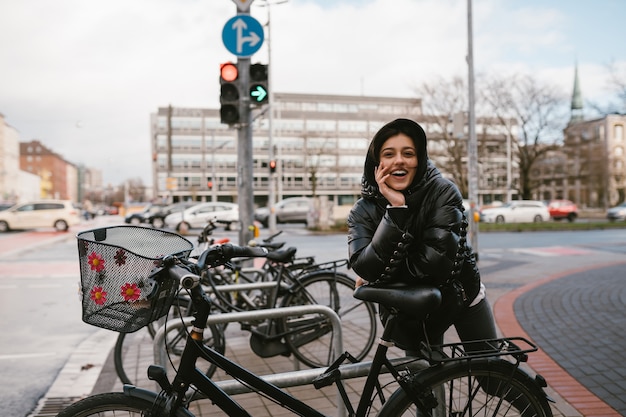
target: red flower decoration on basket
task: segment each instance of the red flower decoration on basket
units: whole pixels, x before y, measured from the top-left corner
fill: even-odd
[[[115,263],[119,266],[121,266],[126,263],[127,258],[124,250],[123,249],[119,249],[114,257],[115,259]]]
[[[125,283],[121,288],[121,295],[124,297],[125,301],[136,301],[140,296],[141,291],[139,287],[135,283],[131,284],[129,283]]]
[[[88,262],[91,267],[91,269],[100,272],[105,269],[104,268],[104,260],[102,256],[94,252],[88,257]]]
[[[103,305],[106,301],[107,292],[103,290],[103,288],[99,286],[96,286],[91,290],[90,297],[95,303],[99,305]]]

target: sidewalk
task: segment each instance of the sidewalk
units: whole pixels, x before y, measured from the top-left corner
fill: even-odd
[[[616,289],[602,287],[606,281],[597,277],[595,292],[579,287],[581,278],[594,282],[594,276],[613,268],[624,268],[626,253],[605,250],[558,247],[527,250],[503,249],[482,252],[479,264],[500,333],[505,336],[524,336],[536,341],[541,340],[539,352],[531,354],[529,362],[525,365],[531,374],[538,372],[545,377],[549,385],[547,392],[556,403],[552,404],[554,416],[621,416],[609,403],[620,408],[620,399],[626,391],[624,366],[626,355],[621,344],[621,357],[611,358],[621,365],[622,372],[618,369],[612,374],[607,373],[605,382],[599,379],[597,370],[578,360],[577,355],[590,355],[593,363],[603,363],[605,352],[578,352],[573,344],[561,343],[557,338],[570,331],[570,327],[558,324],[553,317],[575,314],[574,323],[582,326],[592,340],[600,328],[614,325],[623,326],[623,313],[617,317],[585,317],[585,308],[570,305],[575,298],[584,306],[591,305],[597,293],[616,294]],[[103,330],[79,346],[32,417],[50,416],[65,404],[91,393],[121,390],[122,386],[116,376],[111,355],[117,334]],[[298,364],[283,356],[262,359],[253,354],[249,346],[249,333],[240,331],[238,323],[231,323],[227,329],[227,356],[260,375],[265,375],[296,370]],[[155,390],[155,384],[146,377],[147,366],[153,362],[152,341],[146,330],[128,335],[125,368],[129,376],[139,386]],[[318,391],[308,385],[289,389],[291,393],[327,415],[337,415],[337,393],[333,386]],[[290,414],[269,401],[254,394],[241,394],[236,399],[253,415],[276,416]],[[224,415],[207,401],[197,401],[191,411],[198,415]],[[622,388],[621,393],[608,390],[595,394],[580,381],[587,383],[590,377],[597,380],[597,385],[610,384]],[[363,383],[362,379],[349,380],[347,388],[352,397],[357,397]],[[571,359],[578,372],[566,371],[564,364],[565,359]],[[218,372],[213,379],[220,380],[231,378]],[[85,369],[85,353],[89,354],[89,369]],[[558,346],[557,350],[549,350],[551,341]],[[626,296],[626,290],[620,289],[622,296]],[[551,358],[547,352],[555,352]],[[623,328],[620,335],[623,341]]]

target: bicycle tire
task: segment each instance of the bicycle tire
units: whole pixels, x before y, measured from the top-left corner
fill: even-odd
[[[137,417],[147,415],[165,415],[165,410],[155,410],[155,406],[152,402],[145,399],[133,397],[127,395],[123,393],[105,393],[87,397],[70,405],[59,413],[56,417],[103,417],[107,416],[124,417]],[[182,410],[175,414],[177,417],[190,416]],[[153,414],[154,411],[162,411],[158,413]]]
[[[132,385],[139,382],[130,378],[125,369],[124,364],[124,359],[126,356],[126,351],[124,344],[126,337],[126,333],[119,333],[114,349],[114,364],[117,376],[123,384],[127,384]],[[183,295],[179,295],[173,306],[165,317],[146,326],[152,339],[155,336],[158,323],[164,323],[168,320],[191,314],[189,299]],[[187,328],[182,328],[177,331],[173,331],[168,333],[165,340],[167,345],[166,349],[175,368],[177,364],[176,358],[180,356],[182,353],[187,335]],[[223,327],[218,324],[209,324],[205,330],[204,344],[212,348],[223,355],[226,349],[224,331]],[[214,364],[199,358],[197,364],[200,369],[206,368],[206,375],[210,377],[215,373],[217,366]]]
[[[343,350],[352,353],[359,361],[367,356],[375,342],[377,325],[377,314],[373,303],[364,302],[353,297],[355,281],[345,274],[331,271],[315,271],[301,276],[290,292],[284,298],[280,306],[315,305],[325,305],[334,310],[339,316],[342,322]],[[334,359],[332,348],[332,340],[333,334],[331,325],[327,317],[316,313],[299,316],[283,317],[278,322],[280,331],[285,334],[285,341],[290,350],[299,361],[312,368],[323,367],[330,365]]]
[[[552,412],[544,392],[528,374],[510,362],[502,359],[485,358],[446,363],[440,366],[432,367],[418,373],[413,377],[412,384],[420,393],[413,393],[421,398],[431,395],[431,399],[437,398],[437,405],[430,414],[419,410],[412,401],[413,396],[408,394],[401,388],[395,391],[379,412],[378,417],[420,416],[424,415],[441,416],[463,415],[469,417],[478,416],[485,417],[489,416],[510,417],[522,416],[527,417],[552,417]],[[445,393],[443,401],[436,393]]]

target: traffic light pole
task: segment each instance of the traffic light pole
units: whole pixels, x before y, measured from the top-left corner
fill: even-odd
[[[238,199],[240,223],[241,227],[239,233],[239,245],[245,245],[253,238],[254,232],[249,228],[254,225],[253,188],[253,157],[252,134],[252,116],[250,108],[250,99],[249,94],[245,93],[241,95],[239,103],[240,124],[238,130],[238,165],[237,169],[238,173]],[[239,81],[242,92],[248,92],[250,84],[250,58],[244,58],[240,57],[237,64],[239,69]]]

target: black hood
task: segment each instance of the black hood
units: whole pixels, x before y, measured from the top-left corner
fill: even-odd
[[[383,198],[378,189],[378,185],[375,180],[374,171],[379,162],[378,158],[380,150],[384,142],[391,137],[401,133],[407,135],[414,143],[418,157],[418,165],[416,175],[412,183],[405,192],[411,193],[418,185],[423,180],[428,167],[427,140],[425,133],[421,126],[412,120],[400,118],[388,123],[384,126],[376,133],[371,142],[368,149],[364,166],[364,171],[361,184],[362,188],[361,193],[364,198]]]

